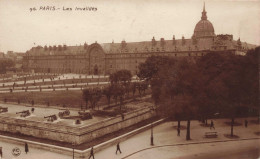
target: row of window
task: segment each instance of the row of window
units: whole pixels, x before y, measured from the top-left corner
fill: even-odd
[[[147,54],[141,53],[139,54],[120,54],[110,55],[108,54],[104,57],[107,58],[119,58],[136,57],[136,58],[145,57],[143,58],[149,57],[153,55],[158,56],[188,56],[187,53],[173,53],[155,54]],[[68,57],[64,56],[57,56],[59,57],[53,56],[54,57],[48,56],[42,56],[40,57],[32,57],[29,59],[34,60],[62,60],[67,59],[69,62],[72,59],[76,60],[78,63],[78,59],[81,63],[81,59],[85,59],[88,60],[90,59],[84,56],[81,57],[75,56]],[[98,60],[103,61],[106,60],[102,57],[101,59],[100,56],[93,56],[92,55],[91,60],[95,59]],[[188,53],[191,55],[195,56],[199,56],[201,54],[199,53]]]
[[[61,67],[85,67],[89,64],[88,61],[88,60],[81,59],[81,60],[72,59],[70,60],[57,60],[53,61],[53,60],[48,61],[44,60],[36,60],[30,61],[29,65],[34,66],[43,67],[48,68],[46,67],[51,67],[53,68],[58,66]],[[94,67],[95,64],[98,64],[100,68],[101,66],[100,64],[104,63],[106,61],[110,64],[110,68],[112,68],[114,64],[125,66],[128,65],[131,67],[131,65],[139,64],[140,63],[145,61],[145,59],[139,60],[141,59],[134,58],[136,59],[118,59],[116,58],[112,60],[108,60],[102,59],[103,60],[97,59],[96,59],[90,62],[92,63],[91,67]],[[174,53],[176,54],[163,54],[163,56],[202,56],[205,54],[203,53],[184,53],[180,54]]]

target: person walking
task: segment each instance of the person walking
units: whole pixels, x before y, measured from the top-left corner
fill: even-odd
[[[211,119],[210,129],[214,128],[215,131],[214,123]]]
[[[248,125],[248,122],[246,118],[245,120],[245,125],[246,129]]]
[[[31,107],[31,111],[33,114],[35,109],[33,107],[32,109]]]
[[[125,114],[121,113],[122,120],[124,120],[124,115]]]
[[[25,144],[25,149],[26,155],[29,151],[28,144],[26,142]]]
[[[120,149],[120,148],[119,141],[117,144],[116,155],[119,150],[120,154],[122,153]]]
[[[0,159],[2,159],[3,156],[2,147],[0,147]]]
[[[94,158],[92,159],[96,159],[94,157],[94,151],[92,146],[90,153],[89,159],[92,157]]]
[[[180,128],[178,126],[177,131],[177,136],[180,136]]]

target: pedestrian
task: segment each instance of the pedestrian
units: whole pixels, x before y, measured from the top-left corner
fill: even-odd
[[[92,146],[90,153],[89,159],[92,157],[93,157],[93,159],[94,159],[94,152],[93,148]]]
[[[246,118],[245,120],[245,125],[246,129],[248,125],[248,122]]]
[[[26,155],[29,151],[28,144],[26,142],[25,144],[25,149]]]
[[[180,128],[178,126],[177,131],[177,136],[180,136]]]
[[[125,114],[121,113],[122,120],[124,120],[124,115]]]
[[[3,156],[2,147],[0,147],[0,154],[1,158],[0,159],[2,159]]]
[[[118,151],[119,151],[121,155],[121,152],[119,142],[117,144],[116,155]]]
[[[34,108],[31,108],[31,112],[34,113]]]
[[[211,119],[210,129],[214,128],[215,131],[215,129],[214,124],[212,120]]]

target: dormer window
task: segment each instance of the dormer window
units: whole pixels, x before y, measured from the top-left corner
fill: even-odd
[[[124,39],[121,43],[121,47],[122,49],[126,48],[127,43],[126,42]]]
[[[165,46],[165,42],[164,38],[161,38],[160,42],[160,46],[163,48]]]

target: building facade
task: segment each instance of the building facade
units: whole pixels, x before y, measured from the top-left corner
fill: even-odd
[[[198,56],[202,56],[210,52],[218,51],[229,52],[244,55],[248,49],[256,48],[256,46],[239,41],[241,39],[235,40],[233,39],[233,35],[216,35],[212,23],[207,18],[207,13],[205,9],[205,3],[204,5],[201,20],[196,24],[193,36],[187,40],[184,36],[182,39],[175,39],[174,35],[171,40],[165,40],[163,37],[157,40],[153,37],[150,41],[136,42],[127,42],[123,40],[121,43],[104,43],[100,44],[96,42],[90,45],[86,44],[79,46],[69,46],[63,45],[43,47],[40,46],[34,47],[27,51],[24,57],[23,63],[23,67],[30,71],[52,73],[72,73],[95,74],[109,74],[122,69],[126,69],[130,70],[132,74],[136,74],[138,70],[138,65],[146,60],[149,56],[164,56],[179,57],[190,56],[194,57]]]
[[[0,59],[5,57],[5,56],[4,52],[0,52]]]

